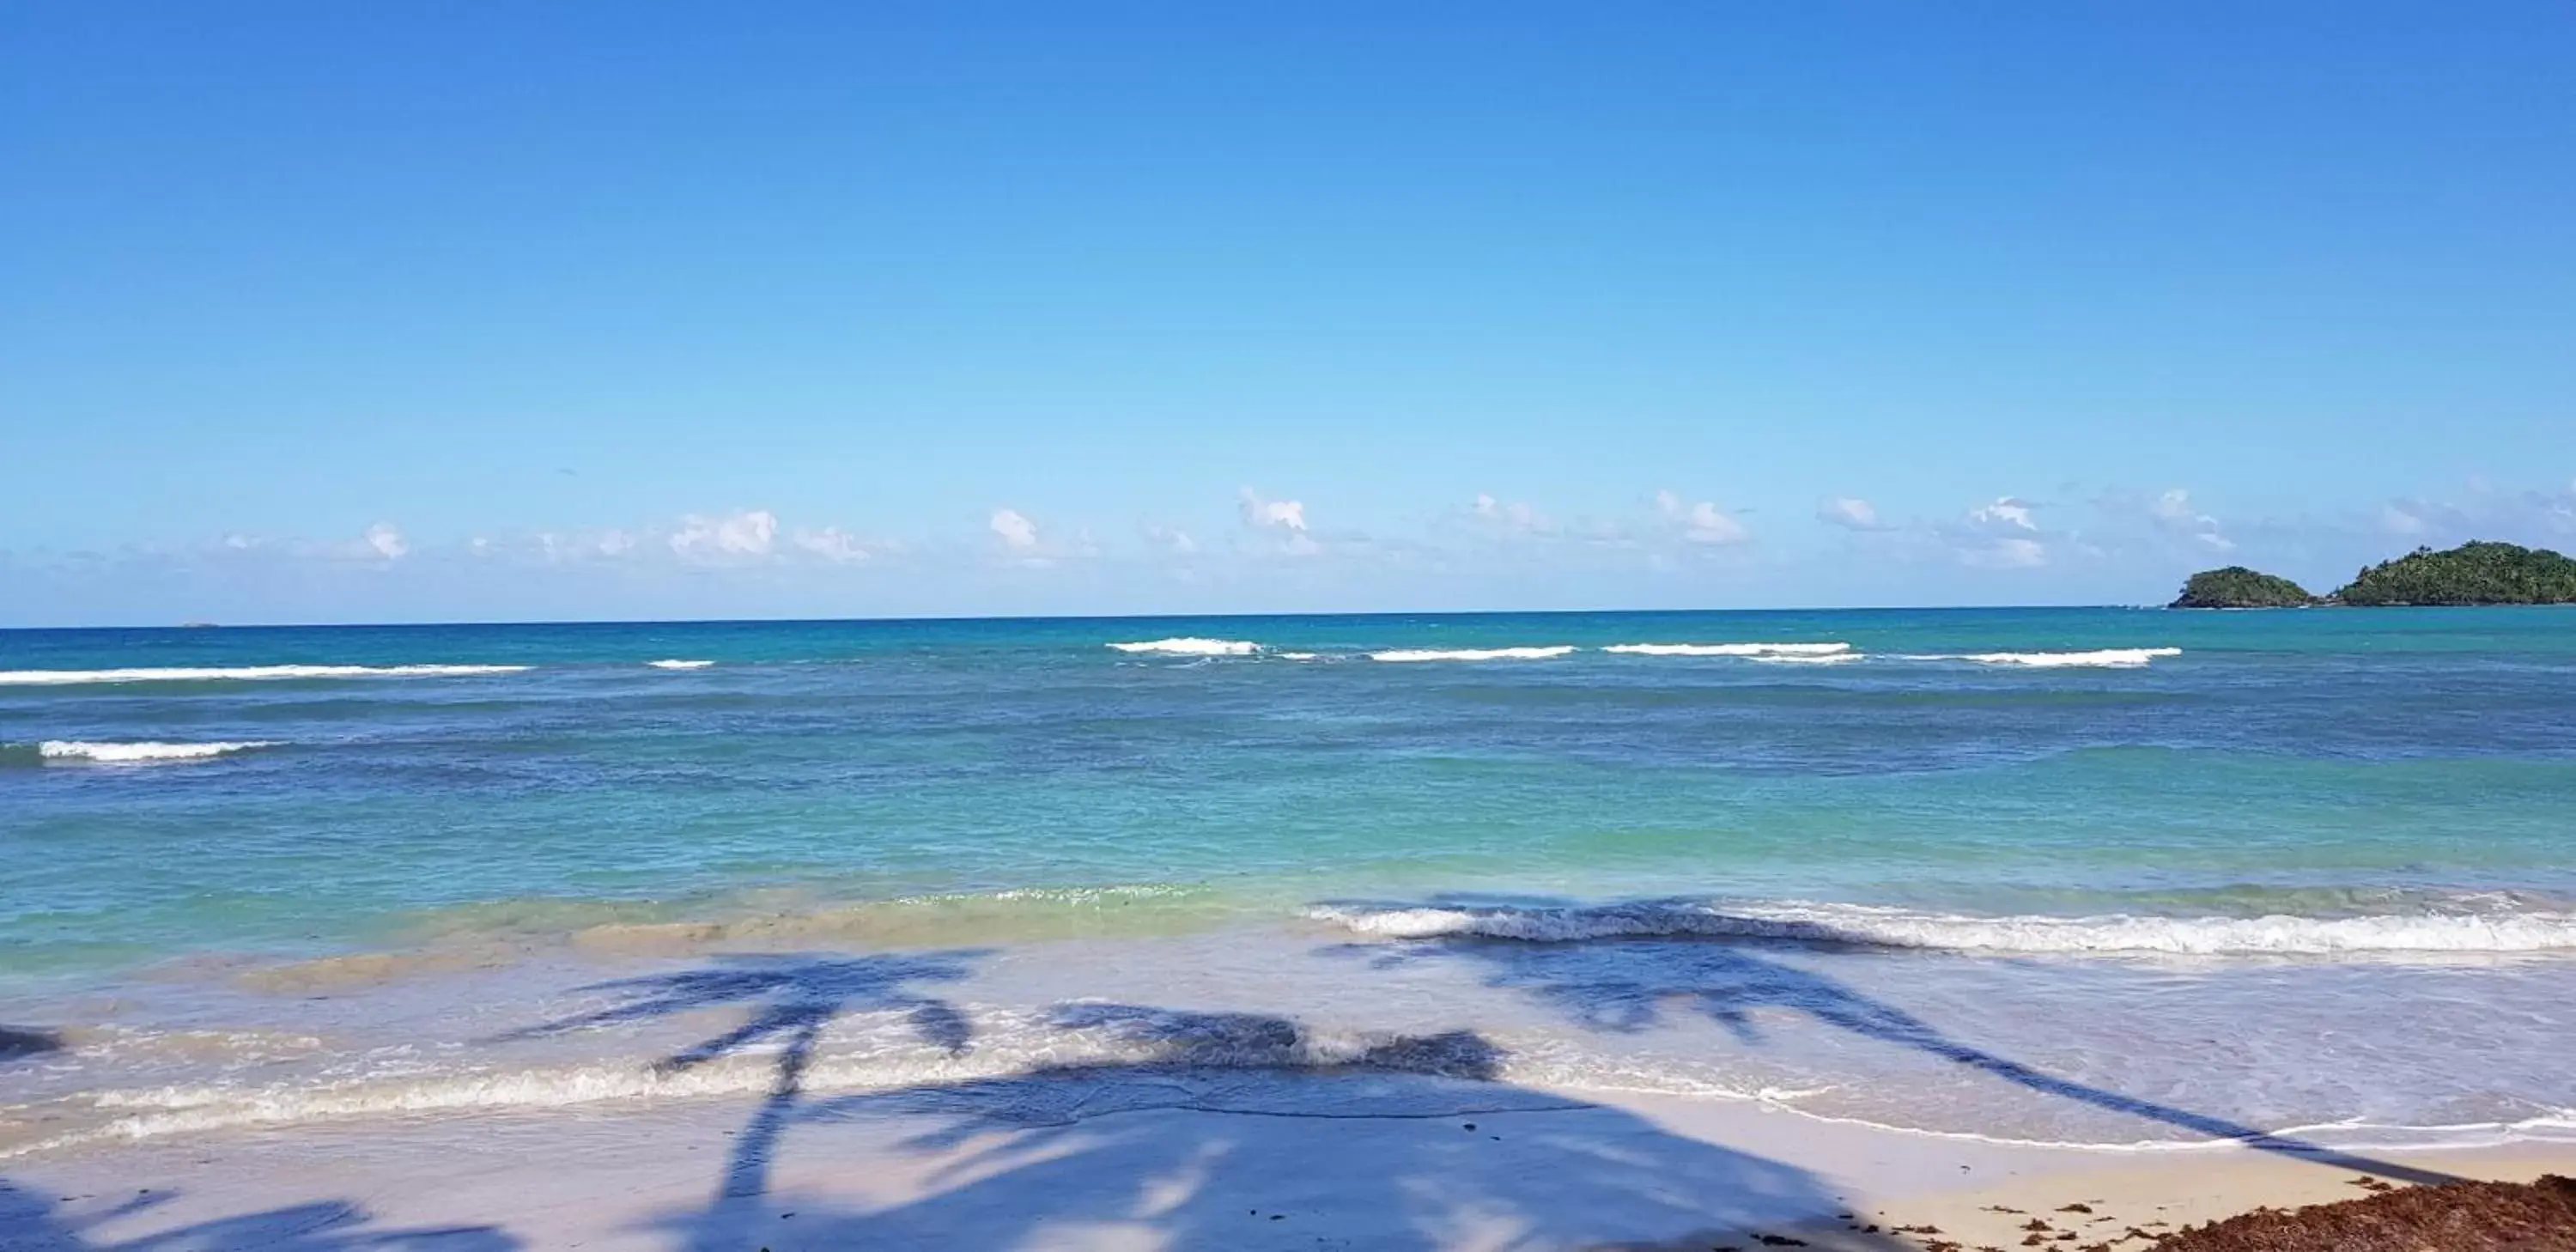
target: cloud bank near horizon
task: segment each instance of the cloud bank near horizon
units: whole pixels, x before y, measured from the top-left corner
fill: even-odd
[[[979,533],[955,524],[897,537],[748,506],[594,529],[423,536],[387,517],[336,539],[225,534],[208,540],[79,552],[0,551],[9,625],[179,618],[212,601],[242,620],[687,613],[697,615],[1224,611],[1795,604],[2153,602],[2184,572],[2243,562],[2320,584],[2413,547],[2482,538],[2576,547],[2576,485],[2514,490],[2473,482],[2457,492],[2382,500],[2323,517],[2223,517],[2186,487],[2101,490],[2070,499],[2006,494],[1961,502],[1950,512],[1897,517],[1861,495],[1825,496],[1811,517],[1772,519],[1662,487],[1615,513],[1595,516],[1486,492],[1420,515],[1402,534],[1337,525],[1334,509],[1245,485],[1232,496],[1233,528],[1208,540],[1205,524],[1151,518],[1123,530],[1007,505],[990,510]]]

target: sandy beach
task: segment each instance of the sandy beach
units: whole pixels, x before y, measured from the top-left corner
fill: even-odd
[[[1501,1085],[1414,1076],[1211,1074],[1170,1071],[1025,1078],[853,1099],[795,1098],[549,1114],[395,1119],[190,1137],[11,1161],[0,1197],[0,1248],[342,1249],[365,1248],[815,1249],[861,1247],[1054,1248],[1701,1248],[1777,1246],[1853,1249],[2151,1246],[2153,1236],[2260,1206],[2293,1207],[2368,1194],[2363,1180],[2520,1179],[2576,1168],[2576,1146],[2538,1145],[2354,1159],[2232,1145],[2142,1154],[2012,1146],[1841,1125],[1752,1106],[1672,1099],[1581,1099]]]
[[[2142,1249],[2183,1227],[2255,1209],[2338,1201],[2392,1186],[2576,1172],[2562,1120],[2432,1127],[2253,1123],[2143,1087],[2086,1081],[2025,1041],[2075,1036],[2063,1012],[2025,1012],[2015,1034],[1945,1029],[1966,1004],[1926,992],[1960,957],[1868,954],[1805,942],[1620,939],[1573,944],[1465,938],[1363,940],[1323,921],[1111,937],[1035,939],[988,949],[805,947],[848,919],[828,913],[696,926],[620,947],[596,932],[303,962],[179,961],[79,998],[19,1004],[0,1071],[21,1098],[0,1108],[0,1249],[768,1249],[861,1247],[1555,1249],[1559,1248]],[[2137,986],[2223,984],[2232,967],[2131,961],[2085,974]],[[1789,1058],[1855,1056],[1853,1075],[1754,1085]],[[2066,968],[2003,966],[1988,981],[1990,1019],[2017,978],[2052,986]],[[2302,1051],[2235,1082],[2299,1077]],[[2015,1130],[2082,1127],[2083,1142]],[[1949,1123],[1889,1124],[1919,1107]]]
[[[2576,2],[2309,4],[411,4],[0,4],[0,1252],[1197,1252],[2576,1252],[2576,129]]]

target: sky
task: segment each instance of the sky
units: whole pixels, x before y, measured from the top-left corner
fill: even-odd
[[[2161,602],[2190,570],[2241,562],[2331,589],[2364,562],[2475,537],[2576,547],[2576,8],[2560,0],[2480,3],[1836,3],[774,4],[26,3],[0,6],[0,625]]]

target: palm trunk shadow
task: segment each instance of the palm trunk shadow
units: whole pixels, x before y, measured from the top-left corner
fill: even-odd
[[[861,1126],[870,1151],[938,1156],[913,1198],[862,1210],[803,1194],[793,1208],[799,1247],[1023,1247],[1127,1236],[1164,1246],[1440,1248],[1484,1238],[1472,1232],[1516,1228],[1515,1247],[1706,1248],[1791,1230],[1818,1252],[1902,1252],[1908,1245],[1833,1216],[1846,1207],[1823,1180],[1786,1164],[1674,1134],[1630,1113],[1500,1081],[1504,1052],[1472,1031],[1356,1041],[1316,1035],[1288,1016],[1085,1003],[1060,1007],[1053,1020],[1071,1052],[1127,1059],[1046,1066],[1002,1077],[824,1098],[800,1097],[788,1069],[728,1165],[730,1181],[709,1204],[666,1220],[687,1247],[730,1250],[787,1216],[766,1204],[770,1163],[791,1125]],[[807,1151],[848,1140],[812,1138]]]

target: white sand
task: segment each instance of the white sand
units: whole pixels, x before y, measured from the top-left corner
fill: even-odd
[[[1939,1239],[2017,1247],[2030,1214],[2102,1240],[2140,1222],[2184,1223],[2264,1204],[2295,1204],[2359,1195],[2352,1167],[2239,1148],[2136,1154],[2003,1146],[1833,1124],[1749,1104],[1653,1098],[1602,1101],[1424,1077],[1129,1074],[1108,1082],[1005,1082],[903,1096],[590,1107],[546,1113],[373,1119],[187,1137],[13,1160],[0,1167],[0,1249],[473,1249],[1134,1248],[1361,1248],[1752,1247],[1751,1233],[1793,1232],[1815,1248],[1904,1249]],[[2409,1163],[2466,1175],[2508,1177],[2576,1171],[2576,1146],[2408,1156]],[[1863,1234],[1866,1224],[1937,1226],[1943,1235]],[[2084,1201],[2095,1214],[2054,1213]]]

